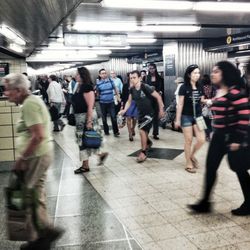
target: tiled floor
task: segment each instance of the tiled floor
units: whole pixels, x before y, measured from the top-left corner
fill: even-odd
[[[77,145],[75,143],[73,127],[66,126],[64,132],[55,135],[55,139],[62,150],[58,149],[56,156],[57,164],[50,169],[48,184],[48,190],[50,209],[50,214],[55,216],[55,223],[68,229],[64,236],[57,244],[57,249],[113,249],[117,250],[130,249],[140,249],[139,245],[146,250],[156,250],[161,249],[165,250],[218,249],[250,249],[250,217],[236,217],[231,215],[230,210],[240,205],[242,201],[242,194],[235,174],[229,170],[224,160],[219,170],[217,184],[213,194],[214,208],[214,213],[207,215],[191,215],[185,206],[189,203],[193,203],[198,200],[202,191],[204,172],[204,163],[206,155],[207,145],[204,146],[197,156],[201,166],[196,174],[188,174],[184,169],[183,135],[169,130],[160,130],[160,140],[154,142],[151,158],[141,164],[136,164],[135,157],[129,156],[139,149],[140,142],[137,134],[133,143],[128,140],[126,128],[122,128],[120,137],[116,138],[112,135],[104,137],[104,150],[111,152],[104,166],[100,167],[95,166],[97,161],[96,155],[90,158],[91,171],[82,176],[74,176],[73,168],[79,166]],[[0,177],[4,184],[6,174],[1,174]],[[0,238],[4,239],[2,222]],[[13,248],[0,248],[3,249],[15,249],[16,244],[11,243]],[[9,246],[10,242],[2,241],[5,246]]]

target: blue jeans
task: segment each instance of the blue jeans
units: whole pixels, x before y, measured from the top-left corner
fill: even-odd
[[[102,114],[102,119],[104,130],[104,132],[106,135],[109,134],[109,127],[107,123],[107,115],[110,114],[112,125],[114,135],[115,134],[117,134],[119,132],[116,118],[115,111],[115,106],[113,102],[111,103],[100,103],[101,110]]]

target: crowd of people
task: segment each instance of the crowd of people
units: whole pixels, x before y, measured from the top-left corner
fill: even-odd
[[[44,186],[47,171],[53,157],[51,153],[53,148],[51,123],[47,105],[50,107],[54,106],[58,111],[67,117],[72,113],[75,118],[75,128],[76,140],[79,147],[81,166],[75,170],[75,175],[90,171],[89,158],[93,153],[98,154],[100,166],[108,156],[108,152],[103,152],[101,147],[95,148],[85,148],[82,138],[85,130],[95,130],[101,135],[101,131],[95,106],[96,100],[99,99],[103,129],[106,137],[110,134],[107,118],[109,113],[112,125],[113,135],[119,137],[119,128],[116,115],[126,117],[129,141],[133,141],[137,122],[141,143],[141,149],[137,159],[138,164],[144,162],[147,158],[148,151],[152,145],[149,135],[150,130],[153,126],[153,139],[159,140],[159,120],[166,115],[164,104],[164,81],[159,75],[155,64],[149,64],[148,72],[135,70],[128,73],[128,79],[125,83],[112,70],[109,78],[105,69],[100,69],[98,81],[94,85],[87,67],[78,68],[75,77],[65,77],[64,82],[60,84],[55,75],[40,78],[38,85],[41,91],[44,102],[30,94],[28,78],[22,74],[10,74],[2,79],[5,86],[5,94],[11,102],[22,104],[20,121],[17,126],[19,159],[15,162],[14,171],[24,171],[24,180],[26,187],[37,189],[39,202],[37,215],[42,227],[35,229],[31,222],[30,227],[35,234],[30,234],[29,242],[21,247],[21,249],[50,249],[50,244],[64,233],[62,229],[53,227],[49,221],[47,216]],[[239,208],[232,210],[232,215],[250,215],[250,176],[248,172],[250,165],[249,147],[250,143],[250,129],[249,122],[250,110],[249,106],[250,64],[248,64],[247,73],[244,82],[238,70],[231,62],[221,61],[216,64],[211,73],[211,80],[209,75],[205,75],[201,78],[201,71],[198,65],[194,64],[187,67],[184,76],[176,78],[177,88],[174,99],[176,108],[175,129],[181,128],[185,143],[184,148],[186,161],[185,170],[190,173],[195,173],[199,165],[195,155],[207,139],[210,143],[206,161],[205,187],[202,199],[196,203],[188,206],[194,213],[206,213],[212,210],[210,199],[212,190],[216,181],[217,171],[224,155],[228,156],[229,166],[237,175],[244,197],[244,202]],[[54,123],[54,132],[62,131],[65,124],[59,117]],[[191,144],[195,139],[195,145]]]

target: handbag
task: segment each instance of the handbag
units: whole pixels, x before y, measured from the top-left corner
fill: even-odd
[[[82,145],[84,148],[91,149],[96,149],[100,148],[102,140],[102,138],[100,134],[97,131],[93,130],[85,130],[82,136]]]
[[[12,172],[10,176],[9,185],[4,189],[5,193],[6,205],[6,215],[7,231],[8,239],[12,241],[28,241],[32,232],[30,228],[28,228],[28,223],[31,219],[38,230],[38,224],[36,220],[36,208],[38,201],[36,193],[34,189],[27,189],[24,184],[22,175],[18,174],[18,175]],[[32,209],[34,216],[31,216],[30,209]]]
[[[197,117],[196,112],[195,103],[196,105],[194,95],[192,91],[192,95],[193,111],[194,119],[195,119],[197,126],[200,131],[206,130],[207,128],[205,121],[203,117],[204,116],[201,116]]]
[[[212,117],[212,112],[210,108],[206,105],[202,108],[202,113],[203,117],[206,117],[211,119]]]

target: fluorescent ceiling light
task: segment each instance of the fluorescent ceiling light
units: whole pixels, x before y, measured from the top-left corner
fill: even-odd
[[[220,12],[250,12],[250,3],[238,2],[196,2],[193,9],[199,11],[210,11],[215,12],[213,11]]]
[[[89,22],[85,21],[87,22],[77,22],[73,25],[73,29],[75,29],[81,31],[102,31],[100,32],[109,31],[115,31],[119,32],[124,31],[136,31],[138,28],[136,24],[135,23],[131,23],[119,22],[118,23],[112,22],[100,22],[102,21],[95,22],[93,21]]]
[[[25,45],[26,43],[26,41],[18,35],[15,33],[17,32],[15,32],[5,25],[1,25],[3,26],[0,26],[0,33],[4,36],[16,43],[20,45]]]
[[[49,47],[44,50],[88,50],[90,51],[95,50],[93,51],[98,50],[127,50],[131,48],[130,46],[118,47],[113,47],[115,46],[109,47],[103,47],[105,46],[99,47],[71,47],[65,46],[61,44],[54,44],[54,42],[51,46],[50,44]]]
[[[20,46],[14,43],[13,43],[9,45],[9,48],[14,51],[21,53],[23,52],[23,48]]]
[[[140,29],[142,31],[161,32],[195,32],[199,31],[201,28],[200,26],[188,25],[145,25],[147,26],[141,26]]]
[[[146,44],[154,43],[158,40],[157,39],[151,38],[144,38],[146,39],[142,38],[128,38],[127,41],[128,43],[135,44],[143,44],[148,43]]]
[[[236,54],[246,53],[250,52],[249,48],[248,50],[237,51]]]
[[[41,51],[41,54],[37,55],[40,57],[52,58],[57,57],[74,58],[96,58],[97,56],[97,54],[93,52],[89,51],[55,51],[44,50],[46,51]]]
[[[168,10],[185,10],[192,9],[193,7],[193,2],[187,1],[176,1],[152,0],[104,0],[102,1],[102,5],[103,7],[114,8],[119,8],[140,9],[148,9],[153,10],[151,9]]]
[[[127,39],[152,39],[156,37],[152,34],[144,34],[146,33],[139,34],[135,34],[131,33],[133,34],[128,34],[127,37]]]
[[[58,55],[58,56],[62,55],[69,56],[83,54],[88,56],[97,55],[109,55],[113,52],[112,51],[107,49],[105,50],[101,50],[95,49],[97,50],[89,49],[83,49],[81,48],[76,50],[71,48],[66,49],[62,48],[64,49],[53,50],[49,50],[45,49],[41,51],[40,50],[40,55],[50,56],[51,55]]]

